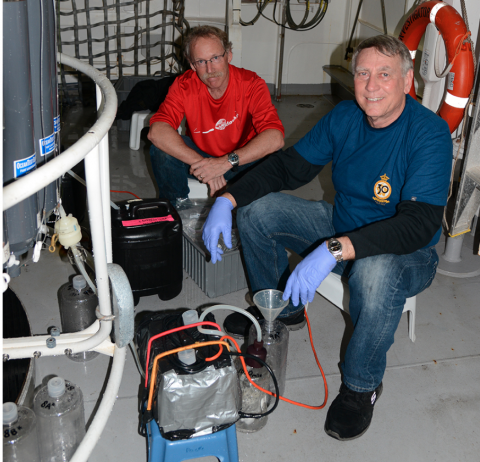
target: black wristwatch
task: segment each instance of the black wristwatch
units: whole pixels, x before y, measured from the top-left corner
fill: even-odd
[[[342,245],[340,241],[339,242],[336,238],[332,238],[327,241],[327,248],[334,258],[336,259],[337,263],[343,261],[342,250]]]
[[[234,152],[228,154],[228,162],[232,165],[232,169],[230,169],[234,172],[237,172],[239,164],[239,156]]]

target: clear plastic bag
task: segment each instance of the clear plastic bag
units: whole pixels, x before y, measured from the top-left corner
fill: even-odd
[[[182,220],[184,234],[188,236],[195,244],[203,248],[204,246],[202,237],[203,227],[213,204],[210,199],[188,199],[188,204],[186,203],[182,204],[182,208],[177,210]],[[222,249],[224,253],[230,252],[236,250],[240,247],[240,242],[236,226],[235,211],[232,218],[232,234],[231,238],[232,242],[232,248],[228,249],[225,244],[223,239],[223,235],[220,235],[218,246]]]

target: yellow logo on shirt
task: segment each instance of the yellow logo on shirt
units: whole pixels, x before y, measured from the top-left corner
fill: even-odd
[[[392,191],[391,190],[391,185],[388,183],[389,177],[385,174],[381,176],[381,180],[376,182],[374,186],[374,191],[375,197],[372,198],[378,203],[388,203],[391,202],[387,200],[390,196]]]

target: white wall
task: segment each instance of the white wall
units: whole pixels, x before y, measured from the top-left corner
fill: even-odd
[[[326,64],[342,64],[343,44],[344,33],[347,25],[345,11],[349,8],[350,0],[333,0],[329,5],[326,15],[320,24],[310,31],[300,31],[286,30],[282,83],[287,84],[316,84],[329,82],[328,77],[324,76],[322,66]],[[254,70],[269,83],[275,83],[277,63],[277,38],[279,34],[279,27],[263,18],[253,26],[243,27],[242,52],[242,66]],[[249,19],[255,15],[256,9],[255,5],[249,4],[242,4],[242,18]],[[292,0],[292,9],[296,14],[295,18],[299,23],[304,11],[304,5],[300,4],[295,5]],[[273,5],[269,5],[264,14],[271,19],[273,13]],[[277,13],[277,20],[280,21],[280,15]]]
[[[344,13],[350,8],[351,0],[331,0],[326,14],[322,22],[313,30],[305,32],[286,30],[282,83],[287,84],[316,84],[329,82],[322,70],[322,66],[326,64],[336,64],[341,65],[344,52],[343,42],[349,16]],[[278,45],[279,27],[265,18],[260,18],[254,26],[242,27],[242,67],[253,70],[269,83],[275,84],[278,58]],[[185,16],[193,25],[210,23],[224,18],[226,1],[232,0],[186,0]],[[241,18],[245,21],[249,21],[256,15],[257,9],[256,5],[251,3],[242,3]],[[296,0],[292,0],[292,10],[295,18],[299,23],[305,9],[305,4],[298,4]],[[266,17],[273,18],[273,5],[269,5],[264,12]],[[280,21],[280,8],[277,8],[277,21]],[[319,6],[312,3],[312,7],[316,9]],[[310,19],[314,15],[310,12]]]
[[[330,0],[327,12],[322,22],[315,28],[309,32],[286,31],[282,83],[287,84],[310,84],[329,83],[329,77],[321,70],[324,64],[334,64],[348,67],[348,63],[343,59],[353,23],[359,0]],[[256,72],[269,83],[274,84],[276,79],[278,56],[278,42],[279,28],[273,23],[261,17],[254,26],[242,27],[242,66]],[[231,0],[186,0],[186,18],[194,25],[208,23],[217,25],[225,23],[225,14],[226,2]],[[380,33],[383,29],[383,25],[380,0],[364,0],[360,15],[363,24],[357,24],[354,46],[362,39]],[[407,17],[420,2],[419,0],[385,0],[388,33],[397,36]],[[480,17],[480,0],[465,0],[477,56],[480,52],[480,40],[478,36]],[[241,17],[245,21],[252,19],[257,11],[255,3],[242,3]],[[299,19],[303,14],[304,5],[291,0],[292,9]],[[446,0],[460,12],[460,0]],[[269,5],[265,11],[265,16],[272,19],[273,5]],[[277,7],[277,19],[279,22],[280,12]],[[374,28],[364,25],[370,23]]]

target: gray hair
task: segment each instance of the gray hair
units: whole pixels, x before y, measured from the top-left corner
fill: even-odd
[[[352,68],[355,75],[356,69],[356,62],[359,54],[363,49],[374,48],[379,52],[389,57],[393,57],[399,55],[402,61],[402,75],[405,76],[409,70],[413,70],[413,63],[410,52],[404,43],[397,38],[386,35],[379,35],[366,39],[359,44],[352,57]]]
[[[227,33],[216,27],[205,25],[192,28],[190,32],[186,38],[184,42],[184,54],[188,61],[192,62],[190,53],[192,44],[199,38],[215,38],[219,39],[225,51],[230,52],[232,49],[232,43],[228,41]]]

